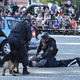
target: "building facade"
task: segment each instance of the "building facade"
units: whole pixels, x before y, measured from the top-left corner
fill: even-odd
[[[29,0],[10,0],[8,1],[13,3],[16,2],[19,6],[20,4],[28,6],[29,4]]]

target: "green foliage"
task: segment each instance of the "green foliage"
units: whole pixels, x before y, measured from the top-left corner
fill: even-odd
[[[37,0],[40,2],[45,3],[49,3],[49,2],[53,3],[53,0]],[[57,1],[59,3],[63,3],[65,1],[67,2],[68,0],[54,0]],[[77,4],[77,1],[79,0],[70,0],[72,4]]]

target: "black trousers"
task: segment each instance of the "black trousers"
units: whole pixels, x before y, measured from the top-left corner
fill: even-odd
[[[24,68],[26,68],[26,67],[29,63],[27,51],[27,49],[25,45],[22,45],[17,37],[8,37],[8,41],[10,45],[11,49],[11,51],[17,51],[18,52],[20,56],[17,56],[21,58],[20,59],[22,63]]]

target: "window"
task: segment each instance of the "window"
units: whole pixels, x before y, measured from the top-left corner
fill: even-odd
[[[14,25],[16,23],[20,21],[10,20],[9,20],[7,21],[9,29],[11,29]]]
[[[5,24],[4,20],[2,20],[1,25],[1,29],[4,29],[5,28]]]

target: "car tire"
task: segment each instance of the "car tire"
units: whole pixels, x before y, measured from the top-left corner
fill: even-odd
[[[4,41],[1,46],[1,49],[2,53],[6,55],[7,54],[10,52],[10,46],[8,42],[9,41]]]

